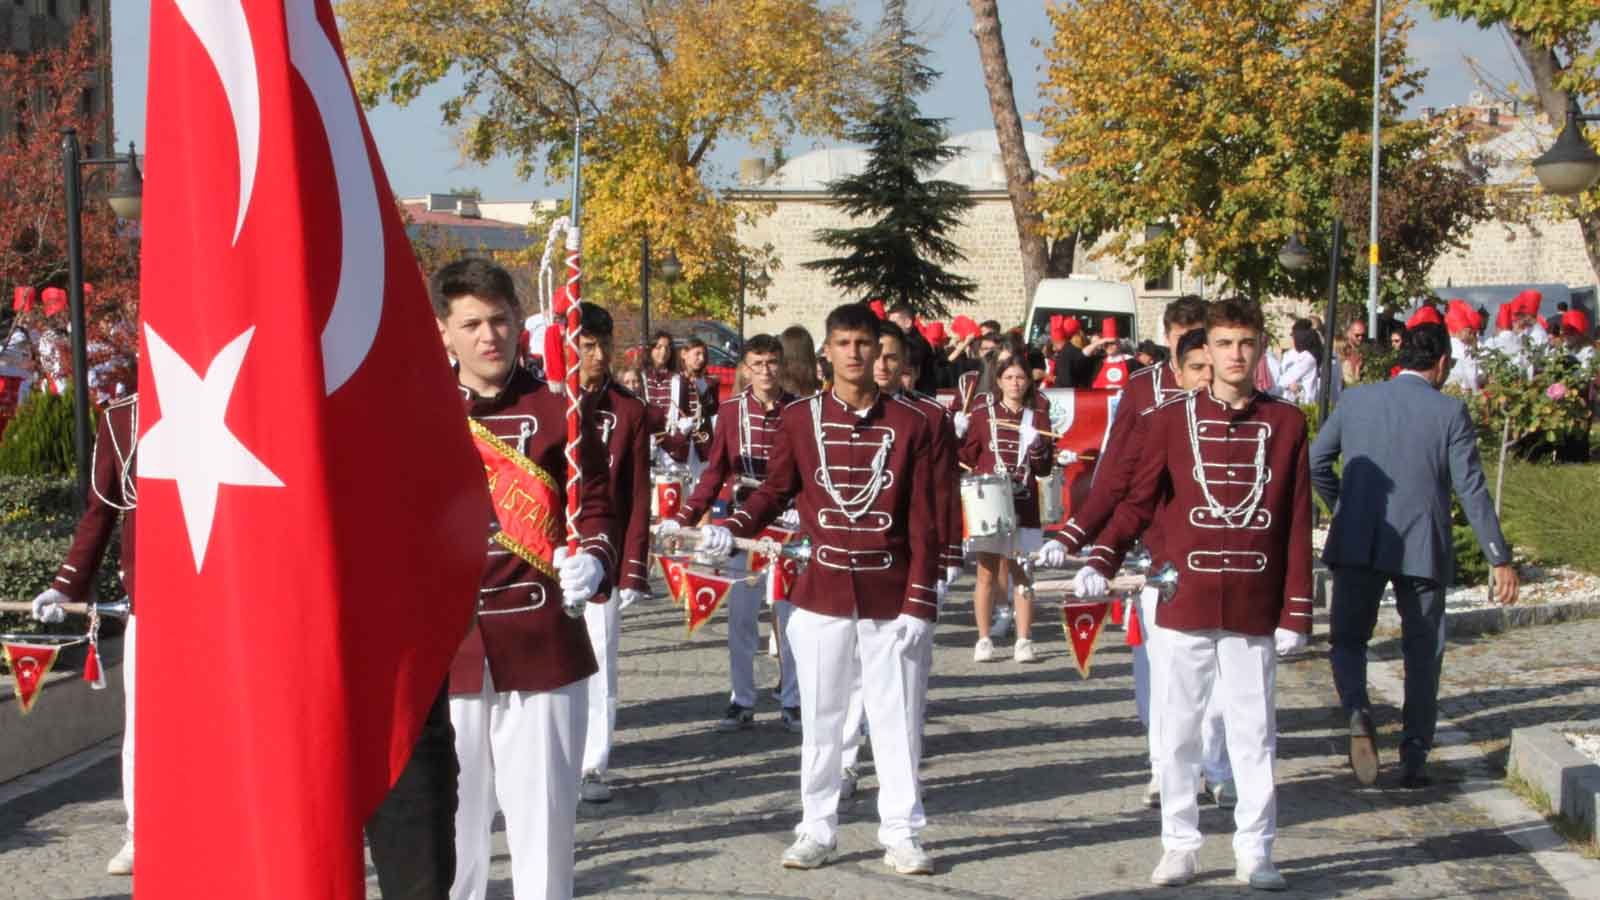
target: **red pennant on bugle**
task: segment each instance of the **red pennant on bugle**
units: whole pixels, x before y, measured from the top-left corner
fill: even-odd
[[[1089,678],[1093,655],[1098,639],[1103,629],[1110,606],[1109,602],[1102,601],[1093,603],[1080,603],[1062,604],[1063,626],[1081,678]]]
[[[44,679],[56,662],[61,646],[20,643],[0,643],[0,649],[13,675],[15,692],[19,702],[21,714],[27,715],[37,701]]]
[[[797,532],[772,526],[768,526],[757,536],[757,540],[771,540],[782,546],[795,538]],[[771,557],[751,549],[749,553],[749,571],[755,573],[765,570],[769,563]]]
[[[674,605],[682,606],[686,583],[685,574],[687,570],[687,564],[682,560],[661,556],[658,560],[668,587],[669,596]]]
[[[686,566],[683,568],[684,580],[683,600],[686,611],[688,633],[691,635],[708,620],[722,604],[735,580],[731,578],[696,572]]]

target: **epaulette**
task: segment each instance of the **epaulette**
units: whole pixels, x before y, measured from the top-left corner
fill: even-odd
[[[822,391],[817,391],[810,395],[794,399],[784,406],[785,410],[791,408],[803,403],[806,403],[821,395]]]
[[[1195,394],[1196,390],[1190,390],[1178,394],[1161,401],[1155,405],[1141,412],[1141,416],[1148,415],[1156,411],[1183,401]]]
[[[104,409],[107,411],[136,403],[138,399],[138,392],[134,392],[115,399],[105,404]]]

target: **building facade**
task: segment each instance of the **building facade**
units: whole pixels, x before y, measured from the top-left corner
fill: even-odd
[[[84,89],[80,102],[84,111],[99,117],[100,125],[97,135],[80,135],[85,156],[109,155],[114,144],[113,105],[111,53],[111,0],[0,0],[0,51],[24,54],[65,43],[79,19],[89,16],[93,22],[101,63],[96,85]],[[18,126],[18,110],[30,99],[0,96],[0,133],[11,134]]]

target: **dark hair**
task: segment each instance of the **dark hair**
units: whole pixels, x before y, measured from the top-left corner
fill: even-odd
[[[885,319],[879,323],[879,332],[878,336],[880,340],[886,336],[897,340],[901,348],[902,357],[908,344],[907,332],[892,321]]]
[[[437,319],[448,319],[453,301],[460,297],[470,295],[486,301],[496,301],[505,305],[516,317],[521,318],[521,311],[513,279],[507,270],[492,262],[481,258],[469,257],[451,262],[437,270],[429,281],[430,301]]]
[[[782,332],[779,339],[782,347],[781,381],[782,389],[796,396],[808,396],[818,391],[820,386],[817,376],[817,360],[814,340],[808,330],[801,326],[795,325],[787,328]]]
[[[916,370],[920,376],[933,352],[930,345],[924,340],[913,340],[906,342],[903,358],[905,366]]]
[[[1208,303],[1198,295],[1187,294],[1179,297],[1168,304],[1163,311],[1163,330],[1168,331],[1177,326],[1194,329],[1203,327],[1206,323]]]
[[[1031,405],[1037,394],[1038,387],[1032,376],[1031,366],[1026,354],[1013,354],[1003,359],[999,353],[986,358],[983,371],[978,381],[978,388],[974,395],[988,393],[996,403],[1000,400],[999,378],[1005,370],[1019,365],[1028,376],[1028,387],[1022,399],[1024,407]]]
[[[834,308],[827,317],[825,323],[825,339],[836,331],[863,331],[868,333],[874,341],[879,337],[882,322],[866,303],[847,303]]]
[[[740,357],[741,361],[753,354],[768,354],[777,356],[781,368],[784,355],[784,348],[779,339],[769,334],[763,333],[753,336],[745,341],[741,349]]]
[[[1298,319],[1293,324],[1291,330],[1291,343],[1296,351],[1310,353],[1320,366],[1324,356],[1324,350],[1321,337],[1311,320],[1307,319]]]
[[[1406,330],[1399,351],[1397,362],[1402,369],[1417,371],[1425,371],[1434,367],[1442,357],[1450,356],[1451,350],[1450,339],[1443,325],[1427,323]]]
[[[692,336],[683,341],[682,349],[693,349],[697,348],[702,349],[706,348],[706,344],[701,338]]]
[[[1185,332],[1179,339],[1176,350],[1177,354],[1177,362],[1181,365],[1183,359],[1189,352],[1206,346],[1206,329],[1196,328]]]
[[[980,329],[993,331],[999,333],[1003,331],[1001,324],[996,320],[991,319],[980,322]]]
[[[600,340],[608,340],[613,336],[614,330],[613,318],[607,310],[593,303],[583,302],[579,304],[580,316],[580,332]]]
[[[915,313],[913,309],[909,304],[902,302],[898,302],[886,309],[886,316],[900,315],[901,314],[914,317]]]
[[[676,372],[680,369],[676,351],[676,340],[668,331],[658,330],[651,337],[646,347],[642,367],[648,369],[654,366],[652,356],[654,347],[664,338],[668,341],[667,359],[663,368],[667,372]]]
[[[1205,323],[1208,330],[1221,326],[1243,327],[1265,333],[1265,321],[1260,305],[1254,301],[1242,296],[1234,295],[1211,302],[1207,307]]]

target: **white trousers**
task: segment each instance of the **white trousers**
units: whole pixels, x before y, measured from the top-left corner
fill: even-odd
[[[827,846],[835,844],[845,721],[852,681],[852,664],[861,666],[865,715],[872,733],[875,768],[878,780],[879,842],[889,847],[916,836],[924,821],[916,756],[921,705],[913,696],[923,682],[921,641],[913,640],[907,628],[895,620],[882,621],[826,616],[796,608],[787,627],[801,696],[803,724],[801,784],[803,819],[794,831]]]
[[[134,764],[135,742],[135,646],[136,616],[131,614],[127,617],[123,645],[122,673],[125,697],[125,727],[121,751],[122,792],[127,816],[126,828],[128,839],[132,839],[134,827],[134,793],[135,777]]]
[[[456,872],[450,900],[485,900],[491,859],[491,827],[496,810],[503,812],[511,862],[513,894],[518,900],[569,900],[573,894],[575,827],[580,771],[578,751],[583,747],[588,704],[582,680],[549,692],[495,691],[486,665],[483,689],[478,696],[450,697],[449,706],[460,770],[456,831]]]
[[[609,770],[609,760],[613,745],[618,699],[618,677],[617,664],[620,633],[620,603],[615,593],[607,603],[587,603],[584,615],[586,628],[600,669],[585,681],[587,700],[587,725],[582,754],[581,772],[595,771],[604,776]]]
[[[861,748],[868,738],[865,728],[865,710],[862,692],[862,681],[860,665],[854,665],[852,676],[852,686],[845,720],[844,739],[841,762],[844,768],[852,768],[857,765]],[[917,726],[914,735],[913,754],[919,765],[922,757],[922,742],[926,716],[926,701],[934,647],[934,629],[928,629],[921,642],[921,664],[918,671],[919,681],[911,701],[914,705],[910,715]]]
[[[772,577],[770,573],[754,585],[735,582],[725,601],[728,617],[728,645],[731,687],[731,702],[747,708],[755,708],[758,693],[755,678],[755,658],[760,646],[759,617],[767,595],[766,578]],[[780,639],[780,657],[783,661],[780,683],[781,703],[785,708],[801,705],[786,634],[786,624],[793,610],[793,605],[785,601],[774,604],[775,629]],[[728,566],[725,574],[735,578],[747,577],[748,571],[741,563]]]
[[[1198,827],[1197,774],[1200,765],[1202,720],[1211,697],[1220,694],[1228,748],[1236,784],[1234,852],[1239,859],[1265,859],[1271,856],[1276,824],[1274,772],[1276,737],[1275,702],[1276,657],[1273,636],[1250,636],[1219,630],[1195,632],[1164,630],[1159,647],[1168,667],[1160,680],[1154,715],[1163,719],[1161,777],[1162,841],[1165,850],[1197,850],[1203,841]]]
[[[1165,631],[1155,624],[1158,593],[1148,587],[1141,592],[1137,611],[1144,643],[1133,648],[1136,704],[1139,718],[1146,728],[1152,774],[1160,771],[1161,718],[1150,716],[1151,697],[1159,691],[1154,685],[1164,669],[1162,657],[1158,649],[1160,634]],[[1213,692],[1202,721],[1201,732],[1202,750],[1201,771],[1208,783],[1213,785],[1232,780],[1232,772],[1227,752],[1221,702],[1217,692]]]

